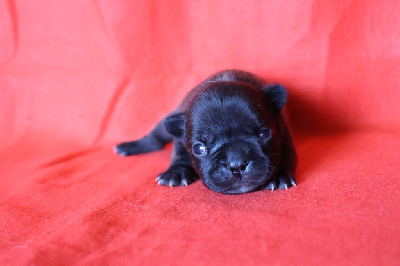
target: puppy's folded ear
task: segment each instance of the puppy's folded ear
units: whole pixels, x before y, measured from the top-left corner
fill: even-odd
[[[167,117],[165,121],[165,127],[168,132],[173,136],[177,138],[182,138],[184,137],[185,129],[185,117],[183,113],[179,113],[181,114],[172,115]]]
[[[287,101],[287,92],[284,86],[279,84],[269,84],[264,86],[262,90],[263,90],[266,95],[266,99],[269,104],[275,109],[278,111],[281,110]]]

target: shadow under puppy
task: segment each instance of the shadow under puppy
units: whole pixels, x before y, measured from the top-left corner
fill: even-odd
[[[145,153],[161,149],[168,143],[173,141],[173,153],[169,168],[157,178],[159,184],[172,186],[187,185],[200,178],[207,187],[216,192],[232,194],[238,194],[263,189],[286,189],[297,184],[293,175],[296,166],[297,158],[291,136],[283,118],[281,111],[287,99],[287,92],[282,85],[268,84],[253,74],[237,70],[225,70],[217,73],[202,82],[187,95],[177,109],[162,119],[150,133],[141,139],[120,144],[115,147],[116,152],[122,156]]]

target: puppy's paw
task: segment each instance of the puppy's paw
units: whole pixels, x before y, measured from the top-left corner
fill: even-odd
[[[278,173],[274,178],[269,181],[265,187],[265,189],[271,190],[272,191],[276,189],[288,189],[288,188],[296,186],[296,182],[294,177],[292,174],[288,173],[281,173],[283,174]]]
[[[141,148],[138,142],[134,141],[132,142],[127,142],[119,144],[114,147],[114,151],[121,156],[128,156],[141,153]]]
[[[191,167],[175,165],[176,166],[173,165],[169,167],[167,171],[159,175],[156,179],[156,180],[160,186],[160,184],[172,187],[173,186],[186,186],[192,183],[198,179],[198,177],[193,168]]]

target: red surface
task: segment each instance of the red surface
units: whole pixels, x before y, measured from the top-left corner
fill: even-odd
[[[400,265],[400,153],[400,2],[395,0],[379,1],[315,1],[305,0],[278,1],[45,1],[7,1],[0,5],[0,213],[0,265],[43,265],[100,264],[121,265],[142,264],[320,265]],[[288,107],[299,157],[298,186],[285,191],[263,191],[237,196],[221,195],[208,190],[200,181],[188,187],[171,188],[157,186],[153,179],[169,164],[170,148],[151,154],[122,159],[111,152],[112,144],[142,136],[166,113],[175,107],[188,90],[208,75],[225,68],[238,68],[254,72],[273,82],[280,82],[288,87],[290,99]]]

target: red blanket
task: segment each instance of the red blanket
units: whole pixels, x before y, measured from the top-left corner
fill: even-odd
[[[110,1],[22,1],[6,0],[0,7],[0,213],[0,265],[152,265],[156,264],[253,265],[400,265],[400,106],[400,1],[319,1],[303,0],[281,1]],[[173,109],[190,89],[209,74],[227,68],[238,68],[253,72],[270,81],[284,84],[289,92],[288,109],[299,158],[297,174],[298,186],[284,191],[262,191],[241,195],[222,195],[209,190],[199,181],[187,187],[170,188],[156,185],[154,178],[168,166],[171,148],[145,155],[121,158],[112,152],[113,144],[143,136],[165,114]]]

